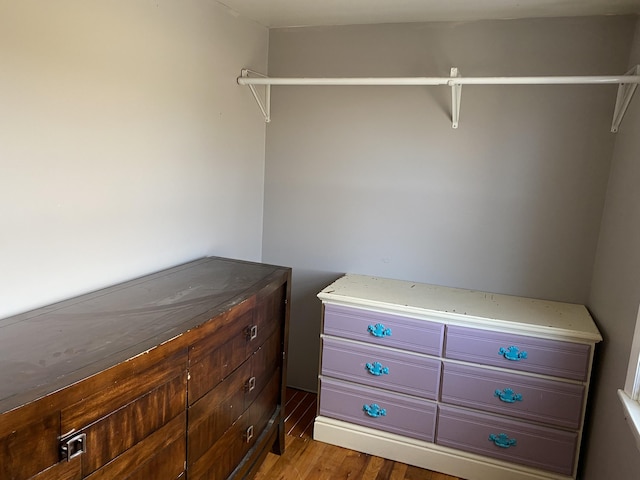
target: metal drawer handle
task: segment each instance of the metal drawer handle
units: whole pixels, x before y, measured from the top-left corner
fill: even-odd
[[[518,346],[510,346],[506,348],[502,346],[499,350],[499,354],[508,360],[514,361],[518,361],[522,359],[527,359],[527,351],[522,351],[520,352]]]
[[[379,323],[377,324],[368,326],[368,330],[373,336],[380,337],[391,336],[391,329],[389,328],[385,328],[384,324]]]
[[[517,401],[522,401],[522,395],[516,393],[510,388],[506,388],[502,390],[496,389],[494,395],[500,399],[500,400],[506,403],[514,403]]]
[[[252,425],[248,427],[244,435],[246,443],[250,443],[254,435],[254,426]]]
[[[246,334],[247,341],[249,341],[253,340],[257,337],[258,333],[258,326],[256,325],[252,325],[254,326],[247,327],[245,334]]]
[[[380,376],[384,374],[389,374],[389,368],[384,366],[379,362],[374,362],[373,364],[371,363],[366,363],[365,367],[369,373],[376,376]]]
[[[60,454],[62,459],[69,461],[85,452],[86,440],[86,434],[82,433],[71,437],[67,439],[63,439],[60,448]]]
[[[245,384],[245,390],[246,392],[250,392],[255,389],[256,385],[256,377],[254,376],[250,378],[249,378],[247,382]]]
[[[501,448],[508,448],[512,446],[516,446],[518,441],[514,438],[509,438],[507,434],[503,433],[497,434],[493,434],[493,433],[489,435],[489,440],[493,442],[497,446]]]
[[[368,404],[363,405],[363,411],[369,416],[375,418],[382,416],[386,416],[386,409],[382,408],[378,405],[374,403],[375,404],[367,405]]]

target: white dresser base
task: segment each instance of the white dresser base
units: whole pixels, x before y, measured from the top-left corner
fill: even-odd
[[[474,455],[434,444],[397,435],[321,416],[315,418],[313,438],[316,440],[376,456],[470,480],[571,480],[572,477],[556,474]]]

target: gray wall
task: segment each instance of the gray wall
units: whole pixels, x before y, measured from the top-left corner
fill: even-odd
[[[52,2],[19,2],[0,0],[0,317],[209,254],[261,260],[265,127],[249,91],[237,85],[235,79],[243,66],[266,70],[268,29],[232,15],[212,0],[101,1],[63,0]]]
[[[616,86],[463,86],[460,128],[453,131],[450,122],[450,90],[446,87],[290,87],[272,88],[272,121],[267,128],[263,260],[294,267],[289,384],[311,390],[316,388],[320,304],[314,294],[345,271],[497,292],[583,303],[587,302],[615,135],[609,132],[616,92]],[[446,76],[453,65],[465,76],[574,75],[614,74],[626,71],[635,24],[635,17],[593,17],[583,18],[278,29],[270,30],[269,71],[270,76]]]
[[[591,401],[591,419],[586,454],[586,478],[594,480],[607,479],[631,479],[640,477],[640,454],[635,447],[634,440],[623,418],[622,409],[615,392],[624,386],[631,345],[640,299],[640,99],[637,91],[635,97],[624,119],[616,140],[593,278],[592,288],[588,306],[598,323],[605,340],[599,347],[593,380],[594,386]],[[640,21],[638,21],[629,67],[640,64]]]

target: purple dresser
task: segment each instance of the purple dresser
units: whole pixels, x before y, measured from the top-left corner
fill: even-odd
[[[315,439],[471,480],[566,479],[576,478],[594,347],[602,338],[584,306],[356,275],[345,275],[317,295],[323,302],[322,352],[319,382],[319,403],[313,436]]]

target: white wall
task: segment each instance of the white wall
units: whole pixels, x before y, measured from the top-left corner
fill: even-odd
[[[616,86],[464,86],[459,130],[450,125],[450,90],[446,87],[272,87],[272,121],[267,128],[263,261],[294,267],[289,377],[292,385],[313,390],[316,385],[320,304],[314,294],[345,271],[512,294],[583,303],[587,301],[615,134],[609,132],[616,93]],[[269,74],[273,76],[400,76],[447,75],[453,65],[465,76],[520,75],[593,75],[625,72],[636,19],[632,17],[588,17],[579,18],[281,29],[270,30]]]
[[[585,458],[585,480],[616,479],[631,479],[640,476],[640,453],[636,448],[634,438],[623,417],[623,411],[616,394],[617,389],[624,387],[632,341],[640,299],[640,91],[636,93],[617,135],[594,271],[592,287],[588,305],[600,328],[604,338],[597,351],[591,402],[591,418]],[[640,63],[640,22],[638,20],[633,48],[629,61],[629,68]]]
[[[242,67],[266,70],[268,35],[266,28],[230,14],[213,0],[119,0],[101,1],[61,0],[53,2],[0,0],[0,317],[206,255],[220,255],[253,260],[261,259],[265,126],[249,91],[234,82]]]

